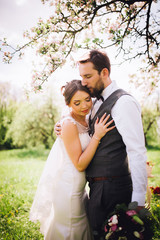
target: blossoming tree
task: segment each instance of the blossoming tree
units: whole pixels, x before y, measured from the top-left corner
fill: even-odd
[[[36,26],[24,33],[24,37],[26,37],[28,42],[22,46],[14,47],[9,45],[6,39],[1,39],[1,46],[0,51],[3,52],[3,62],[10,63],[15,54],[23,55],[23,50],[27,47],[34,47],[39,55],[43,57],[44,65],[42,71],[35,71],[33,78],[33,82],[37,90],[40,89],[43,82],[47,80],[48,76],[58,68],[58,67],[63,65],[70,54],[78,48],[88,49],[91,48],[108,48],[112,46],[117,46],[117,55],[122,53],[124,61],[125,61],[137,58],[144,58],[148,69],[155,68],[157,67],[160,61],[160,55],[158,51],[160,40],[160,34],[158,14],[159,12],[159,0],[146,0],[148,1],[134,0],[129,1],[127,0],[62,0],[41,0],[43,4],[49,4],[53,9],[53,15],[49,17],[46,21],[40,19]]]

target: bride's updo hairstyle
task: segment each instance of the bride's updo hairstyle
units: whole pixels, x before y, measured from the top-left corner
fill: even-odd
[[[66,105],[69,105],[72,98],[77,91],[83,91],[89,94],[90,95],[89,89],[81,84],[81,80],[73,80],[69,82],[67,82],[65,86],[62,86],[61,90],[65,100]]]

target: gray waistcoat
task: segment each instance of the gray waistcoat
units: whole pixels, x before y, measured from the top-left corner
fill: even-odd
[[[126,150],[126,147],[123,141],[121,136],[118,131],[116,127],[114,129],[108,132],[101,140],[98,148],[90,164],[86,170],[86,173],[87,177],[102,177],[120,176],[124,176],[129,174],[128,162]],[[130,95],[122,89],[118,89],[109,96],[102,104],[95,115],[93,119],[89,121],[90,127],[90,134],[92,134],[93,136],[94,130],[94,124],[96,120],[97,117],[101,118],[102,115],[106,112],[107,114],[111,114],[111,110],[114,105],[119,98],[123,95]],[[109,120],[111,120],[113,116],[111,116]],[[124,120],[124,125],[125,123],[125,118]],[[114,123],[111,125],[110,126],[114,125]]]

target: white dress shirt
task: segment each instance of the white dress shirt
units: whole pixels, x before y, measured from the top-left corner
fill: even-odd
[[[123,139],[125,146],[126,144],[126,149],[129,161],[129,165],[131,173],[132,182],[133,184],[132,201],[137,201],[139,206],[144,206],[145,202],[145,198],[147,183],[146,160],[147,159],[146,152],[144,136],[142,123],[141,116],[141,111],[140,106],[134,98],[133,96],[127,95],[123,95],[118,99],[116,103],[111,110],[111,114],[114,121],[116,127]],[[103,90],[102,95],[105,101],[114,91],[120,88],[116,85],[116,81],[112,81],[110,85]],[[91,117],[93,117],[102,103],[102,100],[98,100],[95,104],[92,111]]]

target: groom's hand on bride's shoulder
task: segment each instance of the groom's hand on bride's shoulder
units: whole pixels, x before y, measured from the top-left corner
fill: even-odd
[[[61,126],[60,122],[57,122],[54,127],[54,131],[56,135],[56,136],[60,136],[61,134]]]

